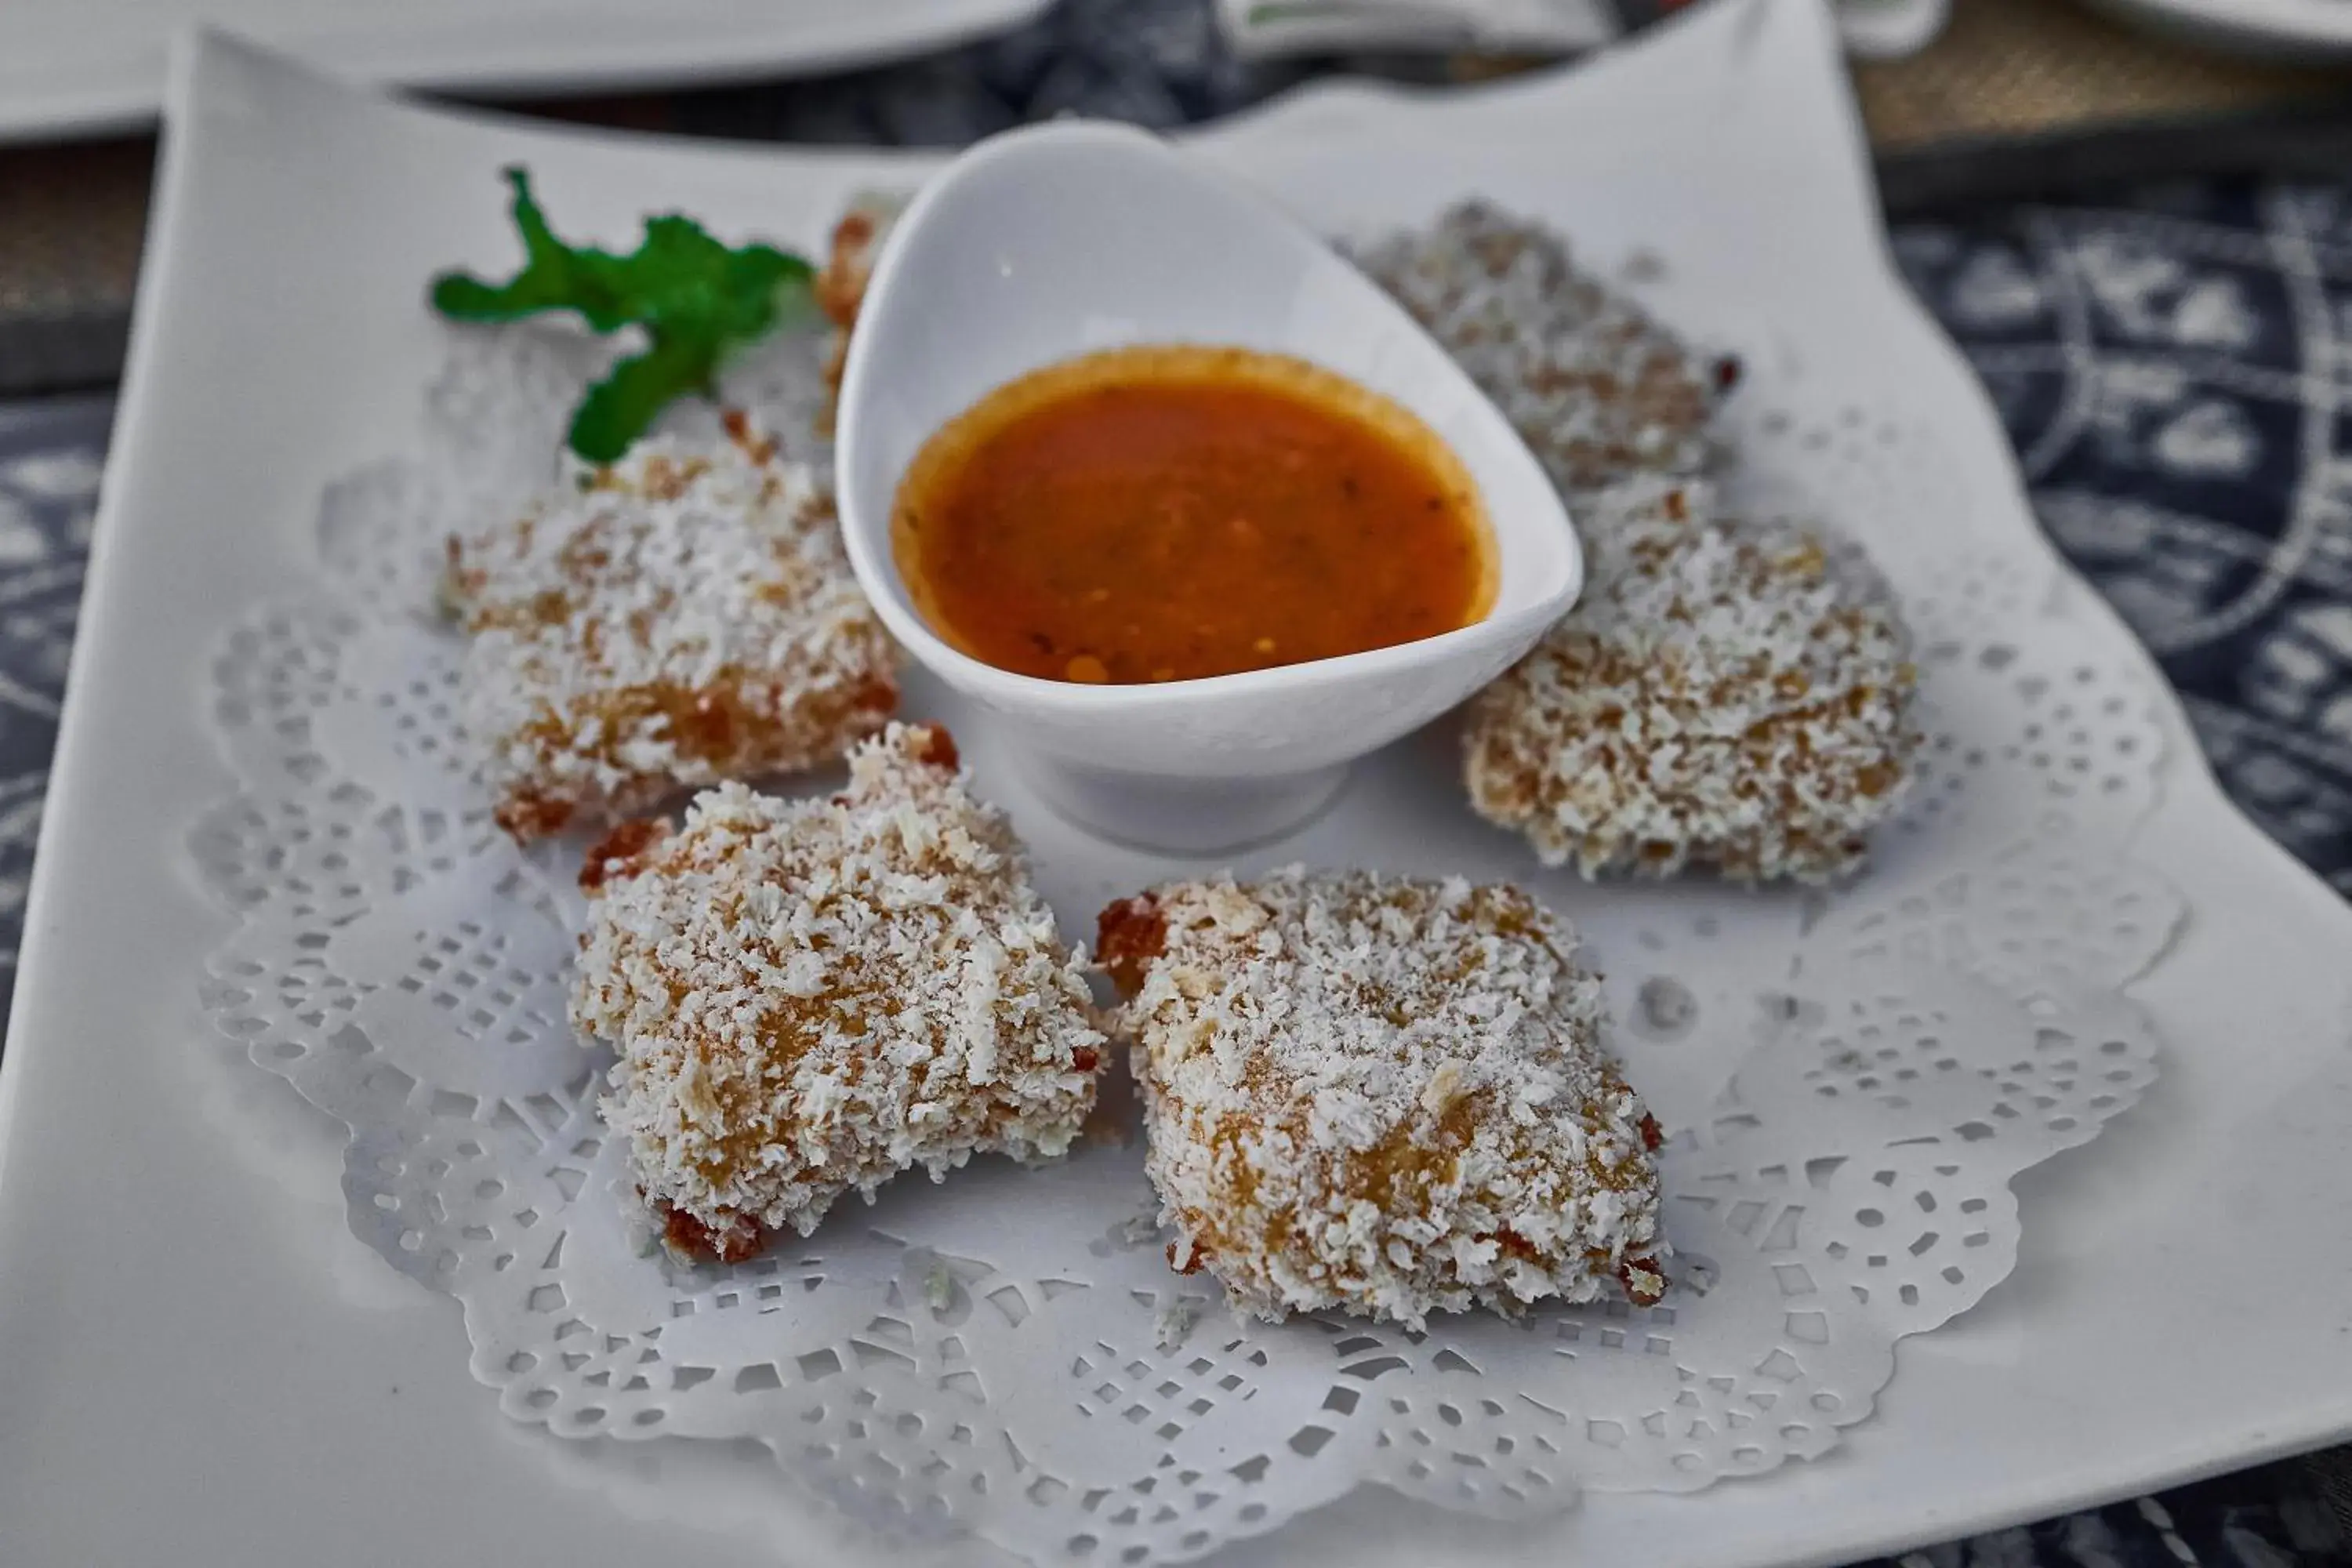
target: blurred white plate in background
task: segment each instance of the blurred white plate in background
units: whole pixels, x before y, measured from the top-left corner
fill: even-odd
[[[361,79],[495,96],[549,94],[595,89],[694,84],[786,74],[811,75],[913,52],[1011,27],[1045,9],[1045,0],[5,0],[0,6],[0,143],[57,140],[138,128],[159,113],[173,36],[202,19]]]
[[[1217,0],[1218,20],[1238,53],[1257,57],[1347,50],[1459,50],[1497,53],[1570,54],[1592,48],[1613,40],[1621,31],[1613,8],[1604,0]]]
[[[2100,9],[2127,23],[2192,43],[2280,61],[2321,60],[2352,56],[2352,5],[2344,0],[2091,0]]]

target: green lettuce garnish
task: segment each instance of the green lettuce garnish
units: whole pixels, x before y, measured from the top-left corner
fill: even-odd
[[[468,322],[506,322],[550,310],[572,310],[599,335],[635,324],[646,333],[646,350],[617,361],[604,379],[592,385],[572,418],[567,443],[581,458],[603,464],[618,459],[670,402],[689,393],[715,398],[719,374],[729,359],[809,308],[813,268],[804,258],[760,244],[730,248],[683,215],[649,217],[639,247],[626,256],[566,244],[552,232],[533,197],[527,171],[514,166],[503,172],[514,193],[512,215],[526,248],[526,264],[511,279],[496,285],[456,270],[439,275],[431,283],[430,302],[444,317]]]

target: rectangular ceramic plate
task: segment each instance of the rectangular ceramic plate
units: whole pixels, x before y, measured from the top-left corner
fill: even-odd
[[[780,1521],[769,1463],[671,1443],[601,1452],[509,1423],[471,1377],[455,1307],[394,1276],[346,1227],[338,1133],[208,1033],[195,978],[234,920],[202,896],[184,847],[191,822],[234,788],[206,713],[210,663],[236,619],[307,581],[321,486],[411,437],[418,388],[444,352],[419,290],[436,266],[509,254],[494,171],[526,161],[567,226],[624,242],[646,209],[687,209],[719,229],[813,246],[851,191],[919,176],[922,160],[686,146],[419,112],[216,42],[182,60],[154,236],[35,884],[0,1098],[0,1552],[8,1563],[572,1563],[836,1561],[816,1521]],[[2189,924],[2138,996],[2168,1042],[2163,1079],[2096,1146],[2037,1168],[2020,1186],[2032,1216],[2016,1273],[1965,1320],[1906,1344],[1876,1414],[1827,1460],[1686,1497],[1591,1497],[1567,1518],[1524,1529],[1485,1528],[1379,1496],[1353,1499],[1229,1555],[1249,1563],[1674,1563],[1683,1568],[1839,1561],[2021,1520],[2334,1439],[2352,1429],[2352,1193],[2341,1177],[2352,1111],[2352,913],[2221,803],[2175,710],[2165,796],[2138,848],[2186,897]],[[1888,268],[1827,19],[1807,4],[1727,0],[1583,72],[1432,102],[1346,88],[1317,91],[1219,131],[1203,144],[1331,226],[1416,220],[1471,187],[1551,216],[1604,265],[1645,248],[1665,258],[1664,312],[1734,311],[1772,356],[1854,405],[1933,410],[1940,488],[1968,528],[2039,570],[2046,560],[1992,413]]]
[[[1043,10],[1044,0],[669,0],[653,5],[598,0],[11,0],[0,8],[0,143],[93,134],[152,122],[161,109],[173,36],[200,20],[228,27],[346,74],[369,79],[499,96],[705,83],[838,69],[1010,27]]]

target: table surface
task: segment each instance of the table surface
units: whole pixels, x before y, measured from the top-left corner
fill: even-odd
[[[1927,48],[1903,59],[1856,62],[1853,83],[1891,209],[1985,191],[2048,191],[2117,167],[2187,172],[2251,166],[2333,174],[2352,163],[2352,63],[2310,68],[2211,56],[2129,30],[2081,6],[2047,0],[1955,0],[1948,26]],[[1233,58],[1209,26],[1211,0],[1059,0],[1043,20],[1001,38],[892,68],[792,83],[562,102],[537,110],[600,123],[751,139],[951,145],[1004,125],[1072,108],[1165,126],[1213,117],[1313,74],[1348,68],[1423,81],[1473,79],[1540,63],[1523,59],[1379,56],[1248,61]],[[145,139],[0,150],[0,395],[110,382],[120,371],[152,176],[153,141]],[[1631,33],[1686,0],[1607,0]]]
[[[2056,204],[1972,203],[1908,218],[1892,235],[1903,270],[1984,377],[2020,453],[2037,512],[2055,541],[2158,654],[2232,799],[2340,891],[2352,898],[2352,508],[2339,499],[2352,467],[2352,185],[2213,178],[2103,190]],[[697,131],[798,141],[949,144],[1069,110],[1164,127],[1198,121],[1254,100],[1308,68],[1245,66],[1220,48],[1201,0],[1068,0],[1043,21],[1005,38],[906,64],[782,90],[737,89],[646,116]],[[10,980],[111,414],[103,394],[0,403],[0,989]],[[2340,1450],[1905,1557],[1905,1568],[2019,1564],[2305,1563],[2352,1568],[2352,1450]],[[94,167],[137,155],[84,150]],[[2007,0],[1992,0],[1976,19],[2000,21]]]

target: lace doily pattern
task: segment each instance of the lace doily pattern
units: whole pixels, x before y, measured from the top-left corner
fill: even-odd
[[[1893,524],[1953,504],[1925,423],[1882,411],[1854,437],[1811,442],[1800,388],[1750,385],[1744,421],[1779,424],[1729,482],[1814,503],[1865,539],[1917,628],[1927,773],[1866,877],[1838,892],[1759,893],[1692,882],[1636,896],[1559,895],[1607,975],[1619,1052],[1675,1135],[1663,1157],[1673,1287],[1666,1302],[1436,1319],[1425,1333],[1333,1317],[1272,1325],[1234,1319],[1209,1281],[1169,1269],[1139,1147],[1097,1142],[1042,1171],[984,1161],[939,1186],[905,1179],[751,1263],[719,1270],[672,1262],[638,1215],[625,1155],[593,1109],[604,1060],[572,1040],[562,1001],[581,911],[564,845],[525,854],[493,826],[453,716],[454,647],[428,615],[432,559],[452,521],[512,505],[542,479],[593,345],[552,333],[457,339],[415,455],[353,471],[323,499],[317,592],[252,615],[226,639],[214,676],[214,719],[245,789],[204,815],[188,839],[202,880],[243,924],[213,960],[205,996],[220,1026],[351,1132],[343,1182],[353,1231],[404,1273],[463,1302],[474,1371],[510,1415],[566,1437],[756,1439],[791,1474],[888,1539],[975,1533],[1036,1562],[1180,1562],[1374,1483],[1441,1507],[1505,1518],[1560,1510],[1584,1490],[1691,1490],[1831,1451],[1895,1373],[1896,1342],[1966,1311],[2015,1264],[2021,1220],[2011,1178],[2095,1134],[2154,1080],[2158,1042],[2123,987],[2158,958],[2181,913],[2173,893],[2127,858],[2131,829],[2157,798],[2160,738],[2145,665],[2098,619],[2075,616],[2057,575]],[[791,342],[747,370],[738,391],[782,423],[808,409],[812,346]],[[1531,862],[1471,868],[1550,888]]]

